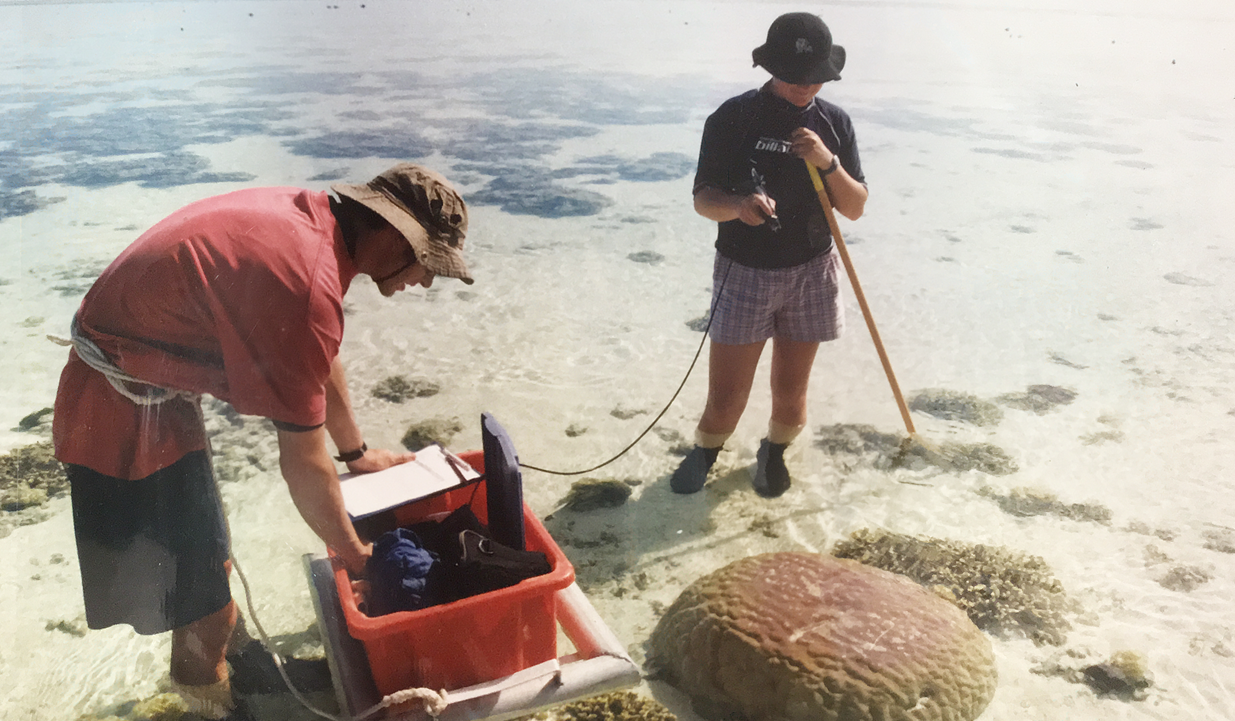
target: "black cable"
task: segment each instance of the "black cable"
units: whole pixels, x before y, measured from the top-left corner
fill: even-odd
[[[554,475],[567,476],[580,475],[597,470],[615,461],[627,453],[647,435],[667,412],[682,390],[695,366],[707,339],[710,328],[715,316],[715,311],[733,262],[727,258],[728,263],[709,313],[708,321],[703,331],[703,338],[682,381],[673,395],[662,410],[639,436],[615,456],[595,466],[577,471],[558,471],[546,469],[520,462],[520,467]]]

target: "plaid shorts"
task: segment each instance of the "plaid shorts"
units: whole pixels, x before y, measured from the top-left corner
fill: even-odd
[[[837,339],[844,330],[844,311],[839,299],[838,275],[840,264],[838,251],[834,248],[799,266],[771,269],[750,268],[716,254],[713,275],[712,323],[709,334],[713,342],[734,345],[761,342],[773,337],[802,342],[823,342]]]

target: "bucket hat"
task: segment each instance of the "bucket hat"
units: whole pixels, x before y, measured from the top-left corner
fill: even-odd
[[[474,283],[463,259],[462,250],[468,222],[467,208],[463,199],[444,177],[429,168],[410,163],[401,163],[380,174],[366,184],[334,184],[330,187],[340,195],[360,203],[377,213],[405,237],[414,251],[419,262],[436,275],[457,278],[468,284]]]
[[[833,43],[831,33],[826,25],[817,15],[800,12],[784,14],[774,20],[768,31],[766,42],[752,51],[752,58],[755,66],[762,66],[776,78],[786,83],[803,85],[839,80],[846,56],[844,48]]]

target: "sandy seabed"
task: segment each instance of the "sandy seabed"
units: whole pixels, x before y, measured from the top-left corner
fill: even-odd
[[[846,286],[847,335],[820,350],[812,382],[810,427],[790,456],[795,486],[779,501],[760,500],[750,489],[751,465],[769,413],[766,364],[744,418],[704,493],[673,496],[667,480],[703,406],[707,374],[698,367],[658,427],[622,459],[590,476],[630,482],[633,495],[622,507],[581,512],[560,508],[574,479],[526,471],[525,497],[566,551],[588,596],[637,661],[660,613],[690,581],[739,557],[774,550],[826,551],[861,528],[1002,546],[1043,558],[1079,607],[1063,645],[1039,645],[1015,633],[993,638],[1001,683],[982,721],[1047,718],[1166,719],[1235,718],[1235,529],[1235,342],[1235,248],[1225,210],[1235,192],[1235,81],[1230,73],[1235,14],[1226,3],[1006,2],[986,3],[856,2],[818,8],[850,55],[843,81],[823,90],[852,114],[872,195],[864,219],[841,225],[900,383],[911,400],[941,389],[1000,410],[984,424],[914,411],[918,433],[931,443],[992,443],[1016,465],[1007,475],[921,464],[891,468],[874,451],[847,453],[828,441],[840,427],[866,424],[887,435],[905,432],[852,294]],[[513,435],[523,462],[564,471],[596,465],[635,439],[674,393],[701,338],[689,325],[708,309],[713,227],[690,210],[691,173],[703,119],[724,99],[763,81],[744,59],[775,15],[798,7],[752,2],[473,3],[429,9],[381,2],[335,8],[280,2],[0,5],[0,114],[14,135],[0,142],[0,242],[9,252],[0,272],[0,371],[17,381],[0,390],[0,449],[45,440],[46,425],[21,431],[18,420],[51,403],[65,351],[53,344],[95,274],[143,229],[187,201],[242,186],[287,184],[324,188],[334,178],[364,179],[396,160],[416,157],[455,178],[473,205],[469,252],[477,284],[443,282],[387,301],[362,281],[349,293],[344,351],[357,412],[371,446],[397,447],[409,423],[460,418],[454,449],[479,448],[479,413],[492,411]],[[57,498],[19,518],[9,513],[0,547],[0,673],[6,681],[4,718],[55,720],[118,712],[166,687],[169,638],[85,629],[67,498]],[[278,473],[273,433],[263,420],[222,415],[208,402],[236,558],[249,573],[259,618],[287,653],[314,653],[314,617],[299,557],[322,547],[297,516]],[[1154,681],[1141,701],[1104,697],[1052,670],[1123,651],[1142,654]],[[392,374],[436,382],[439,394],[392,404],[370,391]],[[695,718],[682,694],[656,681],[639,687],[685,719]],[[1015,400],[1036,385],[1068,390],[1071,400],[1041,408]],[[1058,501],[1032,513],[1003,502],[1021,489]],[[282,698],[268,700],[263,718],[311,718]],[[1076,503],[1106,510],[1096,518],[1060,512]]]

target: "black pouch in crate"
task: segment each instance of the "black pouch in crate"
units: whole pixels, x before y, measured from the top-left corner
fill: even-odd
[[[552,568],[544,552],[514,550],[472,530],[464,530],[458,534],[457,549],[459,554],[455,570],[456,580],[464,594],[470,596],[512,586],[525,579],[550,573]]]

